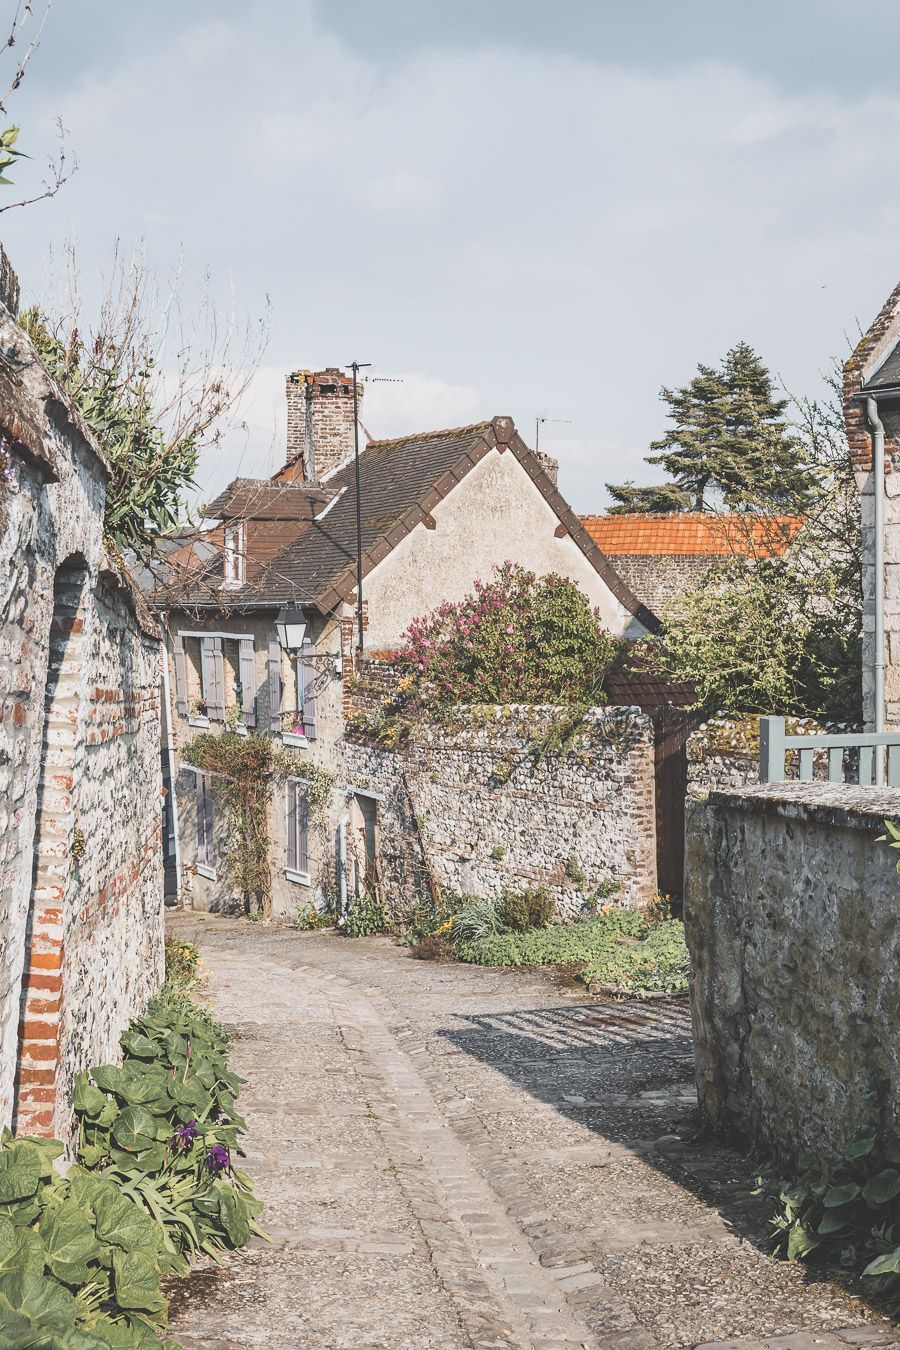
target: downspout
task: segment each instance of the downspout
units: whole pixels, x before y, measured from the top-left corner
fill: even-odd
[[[885,560],[884,510],[885,502],[885,462],[884,427],[879,417],[876,397],[869,395],[866,399],[866,414],[872,430],[874,485],[874,696],[875,733],[883,733],[885,729],[885,671],[884,648]],[[884,755],[883,746],[876,749],[876,782],[882,786],[884,779]]]
[[[161,644],[161,667],[162,691],[165,721],[165,751],[169,782],[169,807],[172,826],[172,837],[176,890],[176,905],[180,903],[182,890],[182,879],[180,853],[180,841],[178,807],[176,790],[175,751],[168,665],[168,653],[164,639]]]

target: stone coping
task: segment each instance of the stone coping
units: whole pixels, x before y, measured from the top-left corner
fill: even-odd
[[[709,791],[708,800],[711,805],[726,810],[747,810],[776,816],[781,818],[842,828],[883,832],[885,818],[900,819],[900,789],[868,787],[835,783],[789,781],[754,785],[732,790]]]

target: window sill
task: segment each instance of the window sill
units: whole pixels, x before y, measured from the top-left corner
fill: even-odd
[[[286,868],[284,874],[287,880],[297,884],[301,884],[306,886],[310,886],[310,878],[309,873],[300,872],[290,868]]]
[[[209,717],[188,715],[188,726],[203,728],[209,728],[210,724],[210,720]]]
[[[283,744],[305,747],[309,744],[308,738],[304,735],[294,733],[284,732],[281,738]]]
[[[195,870],[197,875],[213,881],[217,880],[217,875],[214,868],[202,863],[195,863]]]
[[[245,724],[238,724],[227,729],[232,733],[241,736],[248,736],[248,730]]]

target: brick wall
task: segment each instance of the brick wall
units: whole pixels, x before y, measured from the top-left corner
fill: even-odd
[[[102,533],[106,472],[101,456],[61,412],[61,398],[9,312],[0,310],[0,339],[21,372],[13,413],[29,426],[29,448],[14,439],[0,493],[0,554],[9,564],[0,570],[0,1122],[27,1131],[66,1135],[71,1121],[69,1093],[73,1076],[83,1066],[116,1058],[118,1037],[129,1020],[143,1009],[162,977],[161,795],[158,694],[160,651],[158,636],[139,599],[104,551]]]
[[[352,379],[337,369],[328,369],[321,372],[299,371],[288,374],[286,382],[287,412],[287,452],[285,468],[279,476],[286,481],[313,481],[322,478],[349,457],[354,448],[354,429]],[[358,400],[361,408],[364,386],[358,383]]]

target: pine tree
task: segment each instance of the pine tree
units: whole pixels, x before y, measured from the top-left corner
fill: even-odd
[[[607,485],[607,490],[617,503],[608,509],[610,514],[650,513],[657,514],[667,514],[691,509],[692,500],[689,494],[674,484],[667,483],[651,486],[638,486],[630,482],[620,485]]]
[[[663,467],[673,481],[664,487],[673,493],[671,510],[709,510],[721,506],[738,511],[771,510],[802,512],[814,488],[814,474],[797,438],[790,432],[784,417],[787,401],[775,398],[771,374],[749,345],[741,342],[727,353],[720,369],[699,365],[697,374],[688,386],[677,390],[663,388],[660,395],[667,404],[673,427],[650,447],[658,453],[647,457],[647,463]],[[620,505],[616,510],[655,510],[659,507],[645,503],[660,501],[660,489],[652,489],[643,499],[631,484],[607,486]]]

